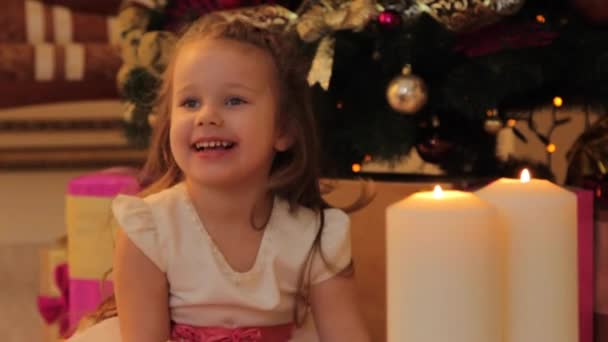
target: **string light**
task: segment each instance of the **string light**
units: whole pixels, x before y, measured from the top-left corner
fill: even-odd
[[[361,170],[361,165],[357,163],[353,163],[355,164],[352,164],[352,171],[355,173],[359,173]]]
[[[556,152],[557,148],[555,144],[551,143],[546,146],[546,149],[548,153],[552,153]]]
[[[536,20],[537,22],[542,24],[546,23],[546,19],[544,15],[540,14],[536,16]]]
[[[364,161],[366,162],[370,162],[372,160],[372,156],[368,154],[367,153],[364,157]]]
[[[515,127],[517,122],[515,119],[509,119],[507,122],[508,127]]]
[[[553,105],[556,107],[562,107],[563,103],[563,99],[561,97],[557,96],[553,98]]]
[[[342,109],[343,107],[343,103],[342,101],[338,101],[336,105],[337,110],[338,109]]]

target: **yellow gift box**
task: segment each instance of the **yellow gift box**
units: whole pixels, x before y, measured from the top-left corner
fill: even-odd
[[[117,224],[112,215],[111,207],[113,198],[118,194],[135,194],[139,189],[134,170],[125,168],[115,168],[77,177],[69,182],[66,200],[66,220],[68,239],[68,253],[67,257],[70,270],[70,296],[69,309],[70,325],[72,330],[76,328],[83,317],[95,310],[102,301],[112,293],[111,279],[106,277],[111,270],[114,245],[114,238],[117,228]]]
[[[70,275],[73,278],[100,279],[112,268],[112,255],[114,244],[114,235],[117,227],[111,213],[111,204],[112,198],[101,198],[89,197],[67,196],[66,201],[66,218],[67,230],[69,238],[68,243],[68,262],[70,266]]]

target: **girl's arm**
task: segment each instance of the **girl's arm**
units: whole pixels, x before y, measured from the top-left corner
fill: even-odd
[[[311,302],[312,310],[320,338],[320,342],[341,342],[345,341],[354,342],[369,342],[370,340],[367,329],[363,320],[357,303],[353,271],[349,272],[344,272],[320,283],[313,285],[311,289]]]
[[[120,228],[117,235],[117,241],[114,259],[114,284],[122,342],[164,342],[170,339],[170,323],[168,303],[168,286],[165,274],[140,250],[134,244]]]

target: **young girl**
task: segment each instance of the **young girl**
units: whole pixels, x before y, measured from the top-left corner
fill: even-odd
[[[370,340],[356,304],[350,249],[349,220],[343,211],[328,208],[321,196],[317,158],[318,146],[303,69],[307,65],[298,59],[296,38],[284,27],[288,21],[274,6],[254,9],[212,13],[194,23],[181,38],[166,72],[159,102],[150,157],[144,169],[147,178],[157,180],[145,190],[144,197],[118,196],[113,203],[114,216],[120,225],[114,262],[115,295],[118,318],[109,318],[74,336],[73,342],[110,341],[256,341],[273,342],[294,341],[353,342]]]

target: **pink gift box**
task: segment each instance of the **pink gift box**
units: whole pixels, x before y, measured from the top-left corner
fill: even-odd
[[[81,319],[88,314],[95,311],[101,302],[113,294],[113,287],[111,281],[102,281],[94,279],[70,279],[70,294],[69,311],[70,331],[74,331]]]
[[[578,260],[579,294],[579,342],[593,342],[594,273],[594,195],[593,191],[581,189],[570,189],[577,195],[578,215]]]
[[[90,198],[107,200],[108,214],[111,199],[119,194],[136,194],[140,189],[136,176],[137,170],[130,168],[117,167],[79,176],[68,182],[67,195],[72,198],[83,199]],[[86,315],[96,310],[100,303],[113,293],[112,281],[100,279],[105,270],[100,270],[94,279],[92,275],[86,276],[73,272],[70,277],[69,286],[69,317],[71,332],[77,327],[80,320]],[[112,241],[105,241],[91,240],[90,235],[84,240],[80,234],[89,234],[91,230],[98,229],[84,225],[82,233],[78,230],[72,231],[75,236],[70,237],[70,230],[68,230],[68,253],[71,267],[76,265],[71,263],[88,263],[82,265],[91,265],[96,262],[111,263],[111,247],[106,246]],[[74,216],[87,217],[96,223],[94,215],[87,212],[79,213],[75,216],[74,211],[83,210],[83,206],[72,205],[71,209]],[[96,247],[109,251],[99,254],[89,251]],[[90,260],[95,256],[104,260]],[[83,252],[89,256],[81,255]],[[100,227],[105,227],[103,222]],[[99,243],[105,244],[99,247]]]
[[[131,168],[121,167],[116,167],[77,177],[71,180],[68,185],[68,195],[76,196],[99,197],[114,197],[119,194],[136,194],[140,189],[136,176],[137,170]]]

